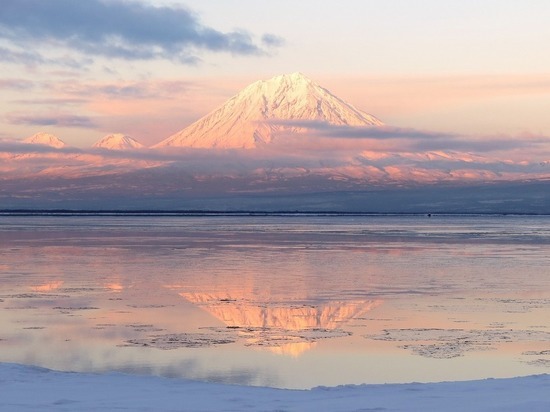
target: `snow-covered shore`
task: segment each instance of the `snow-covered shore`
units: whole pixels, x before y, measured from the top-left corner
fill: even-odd
[[[34,410],[69,411],[113,410],[124,411],[313,411],[364,411],[368,410],[411,411],[550,411],[550,374],[506,379],[492,379],[476,381],[423,384],[416,383],[406,384],[343,386],[332,388],[315,388],[311,390],[293,390],[225,385],[156,377],[118,374],[93,374],[60,372],[29,366],[5,363],[0,365],[0,411]]]

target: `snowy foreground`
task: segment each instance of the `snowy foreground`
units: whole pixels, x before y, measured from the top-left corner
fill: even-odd
[[[426,384],[400,384],[345,386],[330,388],[317,388],[305,391],[225,385],[156,377],[115,374],[93,374],[58,372],[35,367],[12,364],[0,364],[0,411],[38,410],[73,411],[109,410],[150,411],[367,411],[375,410],[404,411],[550,411],[550,375],[540,375],[520,378]]]

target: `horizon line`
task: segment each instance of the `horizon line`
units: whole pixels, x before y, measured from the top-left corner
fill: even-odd
[[[550,213],[520,212],[441,212],[393,212],[355,211],[289,210],[224,210],[190,209],[169,210],[163,209],[42,209],[19,209],[0,209],[0,216],[115,216],[144,217],[148,216],[181,217],[235,216],[239,217],[286,216],[309,216],[313,217],[362,216],[417,216],[433,217],[440,216],[550,216]]]

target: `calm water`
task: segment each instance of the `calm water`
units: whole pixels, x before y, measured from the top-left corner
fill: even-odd
[[[550,373],[550,217],[491,216],[479,217],[68,217],[0,217],[0,222],[0,361],[24,363],[72,371],[117,371],[290,388],[359,383],[456,380]]]

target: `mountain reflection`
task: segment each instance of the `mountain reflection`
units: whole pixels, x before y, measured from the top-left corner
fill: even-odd
[[[34,292],[48,292],[53,291],[58,289],[64,284],[64,280],[57,280],[34,286],[30,286],[30,290]]]
[[[197,305],[221,321],[229,328],[234,328],[246,337],[246,345],[264,347],[274,353],[293,356],[298,356],[306,351],[315,347],[319,339],[344,336],[348,334],[340,329],[352,319],[362,316],[375,307],[381,304],[382,300],[364,301],[359,300],[347,301],[335,301],[319,303],[303,302],[273,302],[268,300],[256,301],[248,299],[245,293],[195,293],[183,292],[179,295]]]
[[[113,282],[105,284],[105,288],[113,292],[119,293],[124,290],[124,286],[121,284],[117,282]]]

